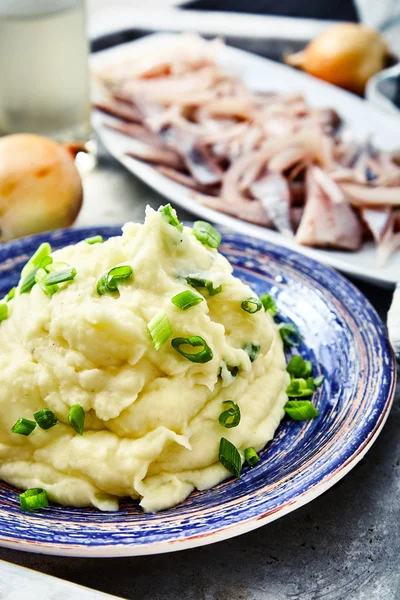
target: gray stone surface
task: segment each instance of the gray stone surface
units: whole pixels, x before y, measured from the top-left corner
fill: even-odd
[[[81,559],[43,556],[0,549],[0,558],[125,598],[149,600],[400,600],[400,395],[398,390],[396,401],[382,433],[369,453],[342,481],[315,501],[275,522],[243,536],[211,546],[167,555],[138,558],[104,559]],[[143,219],[145,203],[159,206],[162,199],[107,157],[101,154],[99,168],[85,175],[85,205],[77,225],[110,224]],[[391,293],[366,284],[357,283],[384,318],[389,306]],[[191,217],[180,211],[181,218]]]

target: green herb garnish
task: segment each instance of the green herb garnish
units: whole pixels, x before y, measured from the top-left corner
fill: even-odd
[[[232,428],[237,426],[240,422],[241,415],[239,406],[234,402],[229,400],[222,403],[228,407],[228,408],[221,413],[219,417],[219,424],[226,428]]]
[[[184,230],[183,229],[183,225],[180,222],[177,216],[177,214],[174,208],[169,204],[167,204],[167,205],[159,207],[158,212],[160,212],[166,219],[169,224],[175,227],[180,231]]]
[[[174,338],[171,342],[172,347],[176,350],[183,356],[192,362],[199,363],[204,363],[208,362],[213,359],[213,354],[212,350],[208,345],[206,341],[202,337],[195,335],[185,338]],[[181,346],[189,346],[193,348],[201,347],[201,350],[195,353],[190,353],[183,350]]]
[[[312,363],[309,361],[305,361],[300,355],[294,355],[291,359],[287,366],[287,370],[290,375],[294,378],[309,378],[312,374]]]
[[[147,325],[147,328],[149,332],[155,349],[158,350],[168,339],[172,334],[172,329],[169,320],[165,311],[161,310],[151,319]]]
[[[82,436],[84,431],[85,413],[83,407],[78,404],[74,404],[70,409],[68,416],[68,422],[71,426],[78,434]]]
[[[32,511],[47,507],[49,505],[46,491],[40,488],[32,488],[20,494],[20,505],[22,510],[27,511]]]
[[[272,297],[268,294],[265,294],[259,298],[263,306],[265,311],[269,313],[271,316],[275,316],[279,313],[276,307],[275,302]]]
[[[173,304],[182,310],[185,311],[203,301],[205,299],[197,294],[196,294],[189,290],[186,290],[175,295],[171,300]]]
[[[241,308],[245,311],[251,314],[253,314],[261,310],[263,306],[261,302],[258,298],[253,297],[245,300],[241,302]]]
[[[284,407],[285,412],[294,420],[308,420],[319,416],[319,413],[315,406],[308,400],[300,400],[296,401],[290,400],[292,401],[288,401]]]
[[[233,475],[236,477],[240,477],[242,465],[242,462],[240,454],[236,447],[227,439],[222,437],[220,441],[219,450],[219,460],[224,467]]]
[[[260,460],[259,456],[253,447],[249,447],[244,450],[244,456],[245,460],[248,464],[250,467],[254,467],[259,461]]]
[[[33,415],[35,420],[41,429],[47,430],[53,427],[58,424],[58,420],[54,413],[48,408],[45,408],[38,411]]]
[[[301,336],[296,326],[293,323],[286,322],[279,324],[278,329],[285,346],[299,346],[302,340]]]
[[[36,427],[36,422],[28,419],[22,418],[21,418],[17,420],[17,421],[11,429],[12,432],[18,434],[26,436],[29,436],[33,431]]]
[[[218,248],[221,242],[221,235],[210,223],[203,221],[195,221],[192,231],[193,235],[203,244],[208,246],[212,248]]]

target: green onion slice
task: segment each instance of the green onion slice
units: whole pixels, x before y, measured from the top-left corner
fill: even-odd
[[[84,240],[87,244],[92,245],[103,242],[103,237],[100,235],[94,235],[96,236],[89,237]]]
[[[204,363],[208,362],[213,359],[213,354],[212,350],[208,345],[206,341],[202,337],[194,335],[187,338],[174,338],[171,342],[172,347],[176,350],[183,356],[192,362],[199,363]],[[202,347],[201,351],[194,353],[189,353],[185,351],[180,347],[186,345],[193,347],[193,348]]]
[[[58,420],[54,413],[48,408],[44,408],[34,413],[34,418],[37,423],[42,430],[47,430],[53,427],[58,424]]]
[[[47,270],[40,268],[36,271],[35,277],[35,281],[47,295],[51,296],[59,290],[59,286],[57,285],[46,285]]]
[[[186,290],[175,295],[171,300],[173,304],[179,308],[184,311],[198,304],[204,300],[204,298],[196,294],[189,290]]]
[[[232,428],[238,426],[240,422],[241,417],[240,408],[235,402],[229,400],[223,402],[223,404],[229,406],[226,410],[221,413],[219,417],[219,424],[226,428]]]
[[[219,460],[224,467],[233,475],[236,477],[240,477],[241,470],[242,466],[242,462],[240,454],[235,446],[227,439],[222,437],[220,441],[219,450]]]
[[[0,303],[0,322],[6,320],[8,317],[8,308],[7,304],[3,303]]]
[[[258,344],[248,343],[244,345],[242,349],[247,353],[249,357],[251,362],[254,362],[258,356],[258,355],[260,351],[260,345]]]
[[[35,284],[36,282],[36,273],[39,269],[39,267],[38,266],[33,268],[29,273],[22,281],[20,289],[20,294],[29,293]]]
[[[108,287],[108,274],[104,275],[99,279],[97,283],[96,290],[99,295],[103,295],[109,292],[111,292]]]
[[[236,377],[239,371],[239,367],[237,366],[232,366],[226,365],[227,370],[231,373],[232,377]]]
[[[167,205],[159,207],[158,212],[160,212],[166,219],[169,224],[175,227],[180,231],[184,230],[183,229],[183,225],[180,222],[177,216],[177,214],[174,208],[169,204],[167,204]]]
[[[313,404],[308,400],[301,400],[295,401],[291,400],[286,403],[284,407],[285,412],[289,415],[291,419],[296,420],[307,420],[312,419],[319,416],[319,412]]]
[[[83,436],[85,417],[85,413],[83,407],[78,404],[74,404],[70,409],[68,416],[68,422],[71,426],[79,435]]]
[[[284,322],[279,325],[278,327],[280,335],[283,341],[285,346],[299,346],[302,340],[301,335],[298,330],[296,326],[292,323]]]
[[[123,281],[130,278],[133,274],[133,270],[131,266],[127,265],[122,265],[112,268],[108,273],[108,288],[113,291],[116,291],[118,288],[118,284]]]
[[[21,418],[17,420],[17,421],[11,429],[12,432],[18,434],[26,436],[29,436],[33,431],[36,427],[36,422],[34,421],[23,418]]]
[[[259,456],[253,447],[249,447],[244,450],[244,456],[245,460],[248,464],[250,467],[254,467],[259,461],[260,460]]]
[[[308,397],[312,395],[315,389],[314,378],[310,377],[306,379],[302,378],[294,378],[290,381],[289,385],[286,390],[286,394],[291,398],[297,398]]]
[[[290,375],[295,378],[306,378],[311,377],[312,373],[312,365],[311,361],[305,361],[300,355],[296,355],[292,357],[287,366],[287,370]]]
[[[325,378],[324,375],[317,376],[319,377],[314,378],[314,383],[315,387],[320,387],[322,384]]]
[[[32,511],[43,508],[47,507],[49,505],[46,491],[40,488],[32,488],[20,494],[20,505],[22,510],[27,511]]]
[[[46,286],[55,285],[73,280],[75,277],[77,272],[75,268],[71,267],[65,270],[57,271],[53,271],[47,274],[45,281]]]
[[[23,278],[35,268],[40,266],[44,258],[51,254],[51,247],[49,243],[45,242],[40,245],[36,251],[23,268],[21,274],[21,278]]]
[[[102,295],[108,293],[113,293],[117,291],[119,283],[132,277],[133,275],[133,270],[131,266],[127,265],[122,265],[113,268],[106,274],[101,277],[98,282],[96,287],[98,295]]]
[[[212,282],[209,280],[188,276],[186,280],[188,284],[195,288],[206,288],[210,296],[218,295],[222,290],[222,285],[215,288]]]
[[[158,350],[168,339],[172,334],[172,329],[169,320],[165,311],[161,310],[151,319],[147,325],[148,330],[150,334],[155,349]]]
[[[210,223],[203,221],[195,221],[192,231],[193,235],[203,244],[208,246],[212,248],[219,248],[221,241],[221,235]]]
[[[263,306],[265,311],[269,313],[272,316],[276,316],[278,313],[275,302],[272,297],[268,294],[265,294],[260,297],[260,300]]]
[[[14,287],[10,289],[6,296],[6,302],[8,302],[14,298],[15,296],[15,294],[16,288]]]
[[[251,314],[253,314],[261,310],[263,306],[261,302],[258,298],[253,297],[245,300],[241,302],[241,308],[245,311]]]

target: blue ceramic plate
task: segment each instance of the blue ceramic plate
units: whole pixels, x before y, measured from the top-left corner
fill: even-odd
[[[226,481],[212,489],[194,493],[177,507],[154,514],[143,514],[135,502],[128,500],[121,501],[121,510],[116,513],[102,513],[94,509],[68,509],[56,505],[34,514],[21,513],[18,490],[0,482],[0,544],[22,550],[79,556],[116,556],[149,554],[173,551],[208,544],[247,532],[280,517],[317,497],[340,479],[360,460],[376,439],[388,414],[395,389],[395,365],[384,326],[372,307],[361,293],[337,273],[289,249],[223,230],[223,242],[220,249],[233,264],[236,275],[250,285],[259,294],[267,292],[272,294],[284,319],[293,321],[301,331],[304,342],[299,350],[325,375],[324,385],[318,390],[315,400],[322,416],[310,422],[283,421],[274,439],[262,452],[260,463],[252,470],[245,468],[240,479]],[[117,227],[60,231],[12,242],[0,247],[0,292],[4,292],[17,283],[22,266],[40,243],[46,240],[55,248],[70,244],[97,233],[107,237],[121,233]]]

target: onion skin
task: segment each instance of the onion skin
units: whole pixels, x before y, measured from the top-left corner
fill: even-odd
[[[0,241],[6,241],[15,238],[50,230],[70,226],[76,218],[82,205],[83,191],[81,179],[74,162],[73,157],[66,147],[44,137],[31,134],[16,134],[0,138]]]
[[[371,28],[352,23],[341,23],[333,26],[309,43],[305,50],[287,57],[286,62],[293,66],[300,67],[308,73],[323,80],[358,94],[363,94],[367,80],[386,66],[388,54],[388,49],[379,32]]]

